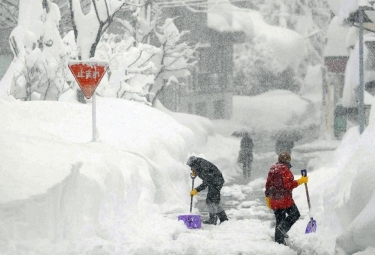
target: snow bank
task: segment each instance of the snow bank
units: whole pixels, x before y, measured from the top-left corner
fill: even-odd
[[[199,150],[200,147],[205,146],[207,142],[210,135],[214,135],[214,128],[212,122],[206,118],[201,116],[184,113],[173,112],[164,107],[160,101],[156,99],[154,106],[157,109],[169,115],[182,125],[190,129],[193,133],[194,139],[190,140],[187,145],[190,151],[194,151]]]
[[[100,135],[98,142],[91,143],[91,104],[86,105],[60,102],[7,102],[0,99],[0,114],[2,121],[0,128],[0,142],[2,146],[0,156],[0,237],[2,254],[14,254],[19,248],[18,243],[30,250],[31,254],[64,254],[75,251],[83,255],[97,245],[110,242],[133,243],[128,249],[136,249],[141,241],[151,224],[155,229],[167,227],[154,242],[184,227],[175,220],[165,220],[165,224],[161,226],[155,222],[164,221],[161,213],[172,212],[187,212],[190,200],[185,191],[190,189],[190,180],[185,163],[188,153],[186,146],[192,138],[192,132],[178,123],[171,117],[155,109],[129,101],[97,98],[97,124]],[[52,241],[60,245],[52,245]]]
[[[375,176],[374,167],[375,161],[372,155],[375,153],[375,149],[373,145],[375,141],[375,125],[373,123],[366,128],[364,133],[360,137],[358,126],[352,128],[347,131],[341,143],[331,158],[330,162],[326,161],[326,165],[309,174],[309,187],[312,209],[311,214],[318,223],[318,232],[309,237],[310,244],[307,249],[313,248],[316,253],[315,247],[321,250],[316,254],[370,254],[374,250],[375,230]],[[306,199],[303,192],[298,192],[295,197],[297,205],[306,204]],[[297,240],[303,247],[305,242],[301,236],[301,240]],[[308,213],[304,207],[301,213]],[[307,224],[308,220],[306,218],[304,224]],[[302,223],[298,221],[297,226]]]
[[[373,145],[375,141],[375,126],[373,122],[366,129],[362,135],[353,143],[351,143],[351,152],[347,154],[342,154],[339,156],[348,158],[347,162],[340,170],[341,174],[339,179],[345,179],[347,183],[345,196],[337,194],[336,198],[340,203],[339,205],[343,211],[340,216],[341,222],[346,223],[343,227],[343,233],[336,239],[336,247],[338,254],[348,254],[360,251],[364,251],[368,246],[374,246],[373,240],[375,240],[375,217],[374,213],[375,209],[375,176],[374,167],[375,161],[372,155],[375,153],[375,149]],[[353,133],[358,135],[358,127],[354,127],[349,134]],[[352,139],[349,135],[345,139]]]
[[[301,123],[305,115],[311,115],[310,103],[299,96],[289,91],[283,90],[273,90],[260,95],[251,97],[243,96],[233,96],[233,115],[232,120],[245,124],[251,129],[266,132],[270,132],[282,129],[289,126],[300,125],[300,124],[305,125],[309,123],[305,122]]]

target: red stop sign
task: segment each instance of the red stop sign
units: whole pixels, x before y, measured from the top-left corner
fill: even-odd
[[[108,67],[108,62],[82,61],[78,62],[72,61],[74,62],[69,62],[68,66],[80,87],[84,95],[87,99],[91,98],[101,80],[105,73]]]

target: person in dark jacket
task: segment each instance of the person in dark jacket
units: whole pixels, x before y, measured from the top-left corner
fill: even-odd
[[[265,186],[265,193],[267,206],[273,210],[276,218],[275,237],[275,242],[285,244],[285,238],[288,238],[287,233],[295,222],[299,219],[300,215],[299,211],[292,197],[292,190],[302,184],[308,182],[308,176],[302,176],[299,180],[294,180],[294,177],[290,169],[292,167],[290,163],[291,159],[289,152],[281,152],[278,158],[278,162],[271,166]]]
[[[202,180],[202,184],[197,187],[190,192],[191,197],[197,194],[208,187],[208,191],[206,199],[206,203],[208,207],[209,211],[209,219],[202,222],[205,224],[211,224],[216,225],[217,217],[220,219],[220,223],[228,220],[227,216],[224,210],[220,204],[220,192],[222,188],[225,181],[219,169],[215,165],[208,161],[202,158],[192,156],[187,160],[187,165],[191,168],[193,176],[197,176]]]
[[[278,138],[276,141],[275,147],[275,151],[277,155],[284,151],[289,153],[290,155],[294,146],[294,142],[292,140],[288,140],[283,138]]]
[[[240,150],[238,159],[238,163],[242,165],[244,178],[248,179],[250,178],[251,170],[251,166],[253,159],[253,146],[254,146],[253,142],[248,133],[245,133],[245,134],[242,139],[240,145]]]

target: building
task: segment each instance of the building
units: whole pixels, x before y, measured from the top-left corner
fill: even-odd
[[[322,105],[322,124],[321,135],[327,139],[334,136],[339,137],[346,131],[346,111],[341,108],[343,108],[342,104],[343,92],[345,81],[345,73],[346,67],[349,57],[349,47],[351,46],[346,44],[349,31],[349,27],[343,27],[339,22],[338,17],[334,17],[329,25],[327,33],[327,44],[323,52],[324,60]]]
[[[169,86],[160,93],[158,98],[169,110],[200,115],[212,119],[230,119],[232,114],[233,76],[233,44],[244,41],[244,33],[241,31],[225,31],[221,32],[214,28],[208,26],[209,13],[205,12],[194,12],[183,6],[172,7],[164,8],[163,13],[165,17],[177,17],[174,21],[177,27],[181,31],[186,30],[190,31],[189,37],[191,42],[198,45],[197,50],[198,63],[194,70],[190,70],[192,75],[184,81],[185,86]],[[231,22],[231,16],[228,21]]]

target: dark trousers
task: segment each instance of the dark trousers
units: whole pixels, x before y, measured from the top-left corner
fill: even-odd
[[[280,209],[274,210],[275,218],[276,216],[275,238],[275,242],[280,243],[284,243],[284,236],[277,228],[277,226],[279,226],[286,232],[288,232],[294,223],[299,219],[300,215],[299,211],[296,205],[294,203],[294,205],[286,209]]]
[[[243,174],[245,179],[250,179],[251,169],[251,164],[253,162],[248,159],[244,161],[243,164]]]

